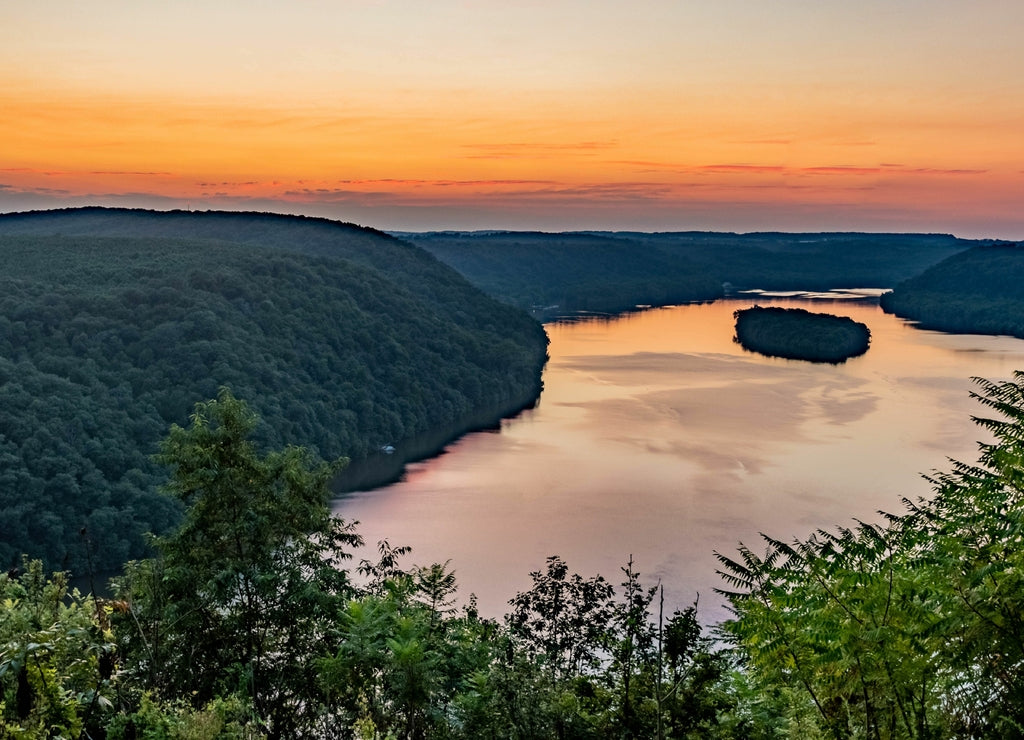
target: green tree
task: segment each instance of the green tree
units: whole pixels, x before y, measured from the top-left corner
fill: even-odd
[[[508,619],[510,628],[530,652],[543,658],[554,678],[565,678],[582,674],[584,670],[598,667],[601,662],[600,651],[608,647],[610,623],[614,613],[612,598],[614,593],[612,586],[600,575],[585,580],[578,574],[569,575],[567,565],[559,556],[552,556],[547,559],[546,572],[532,571],[533,589],[518,594],[509,602],[514,608]]]
[[[659,736],[676,738],[729,736],[724,719],[730,713],[735,714],[735,691],[728,686],[727,679],[731,666],[726,653],[715,649],[712,640],[704,634],[698,619],[697,603],[681,611],[675,611],[666,623],[659,628],[659,683],[657,701],[661,711]]]
[[[66,573],[45,576],[41,561],[26,561],[21,576],[0,575],[0,737],[38,738],[90,736],[97,732],[114,707],[115,687],[113,637],[104,627],[109,613],[93,599],[69,588]]]
[[[655,664],[655,628],[650,619],[650,606],[659,586],[644,587],[641,583],[639,573],[634,569],[632,555],[626,566],[621,569],[624,575],[622,600],[614,603],[612,619],[614,638],[611,643],[612,663],[608,670],[616,674],[619,690],[617,728],[622,737],[634,737],[651,736],[650,727],[645,727],[638,704],[643,704],[643,698],[654,699],[652,690],[656,688],[652,669]],[[636,686],[645,673],[648,680],[640,687]],[[653,703],[649,710],[657,710]]]
[[[184,522],[177,531],[156,541],[159,557],[130,568],[123,584],[132,612],[120,624],[124,650],[140,683],[165,699],[186,698],[198,709],[216,698],[237,694],[251,704],[271,737],[299,736],[313,729],[324,697],[318,694],[312,657],[328,647],[333,629],[353,591],[341,563],[361,541],[349,525],[329,513],[327,482],[344,461],[328,464],[315,461],[305,449],[291,447],[261,456],[249,438],[258,421],[248,406],[223,388],[216,400],[197,404],[188,429],[174,426],[162,444],[158,460],[172,469],[167,491],[187,506]]]
[[[995,382],[974,378],[981,391],[972,394],[995,418],[974,417],[976,422],[990,433],[993,441],[979,445],[981,452],[977,465],[954,463],[952,472],[933,476],[936,492],[931,501],[907,502],[910,512],[905,518],[905,528],[920,535],[916,541],[920,555],[915,564],[927,591],[929,611],[937,615],[935,629],[942,637],[941,650],[947,702],[959,733],[973,737],[1024,737],[1024,372],[1016,371],[1011,381]]]
[[[767,551],[763,557],[743,546],[737,559],[720,556],[735,617],[722,625],[723,634],[743,653],[748,677],[766,697],[783,691],[802,696],[815,713],[820,730],[833,737],[896,738],[981,737],[1024,737],[1024,497],[1024,373],[1019,371],[1006,383],[976,379],[981,391],[972,395],[998,417],[975,419],[994,439],[982,445],[978,464],[954,463],[952,472],[934,476],[935,494],[930,500],[908,501],[905,515],[887,515],[884,525],[860,524],[788,544],[765,536]]]

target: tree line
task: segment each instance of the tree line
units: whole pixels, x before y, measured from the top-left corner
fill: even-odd
[[[733,617],[715,628],[716,643],[703,633],[695,607],[664,616],[657,583],[644,583],[632,560],[624,565],[617,587],[602,577],[573,574],[559,557],[550,557],[501,620],[483,618],[473,603],[455,607],[456,577],[448,563],[407,566],[408,548],[379,543],[375,554],[355,560],[362,544],[355,525],[329,514],[327,482],[341,461],[323,463],[304,448],[288,447],[263,454],[252,440],[259,423],[251,409],[226,390],[195,408],[188,427],[173,426],[157,457],[170,473],[166,491],[187,509],[181,526],[156,540],[156,556],[128,565],[112,600],[69,592],[62,574],[46,577],[38,560],[0,579],[5,606],[0,626],[0,729],[19,737],[194,738],[326,737],[353,738],[1009,738],[1024,735],[1024,582],[1024,372],[1005,382],[978,381],[977,398],[993,416],[978,420],[994,440],[981,446],[980,460],[934,476],[934,497],[905,503],[905,512],[787,543],[765,536],[763,555],[741,544],[737,555],[718,555]]]
[[[809,233],[805,234],[689,232],[646,233],[634,232],[581,232],[559,233],[486,231],[482,232],[438,232],[401,235],[404,239],[431,252],[489,294],[542,316],[588,311],[615,313],[634,309],[638,305],[668,305],[722,298],[727,288],[758,288],[774,290],[821,290],[837,288],[890,286],[915,275],[931,265],[976,243],[944,235],[910,234]]]

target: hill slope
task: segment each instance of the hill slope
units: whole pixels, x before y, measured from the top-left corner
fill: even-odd
[[[260,441],[277,447],[287,442],[311,446],[324,457],[359,456],[487,407],[513,409],[535,398],[547,343],[542,328],[529,317],[486,296],[427,253],[378,232],[323,220],[257,214],[195,213],[84,209],[0,216],[0,563],[6,567],[24,551],[57,567],[81,567],[86,555],[80,531],[85,526],[96,567],[113,567],[144,552],[142,532],[161,531],[177,520],[178,511],[155,489],[164,476],[148,458],[171,423],[185,424],[194,402],[213,397],[221,384],[250,402],[263,418]]]
[[[819,290],[838,287],[886,287],[908,278],[952,254],[970,247],[972,243],[946,235],[829,233],[814,234],[681,232],[677,233],[593,232],[554,234],[531,232],[435,232],[401,235],[446,262],[490,294],[524,308],[556,306],[563,312],[582,310],[614,312],[632,308],[638,304],[663,305],[721,297],[724,282],[739,288]]]
[[[893,291],[882,296],[880,302],[883,309],[900,317],[916,321],[924,328],[963,333],[1004,334],[1024,338],[1024,245],[1003,244],[977,247],[946,259],[917,276],[897,285]]]

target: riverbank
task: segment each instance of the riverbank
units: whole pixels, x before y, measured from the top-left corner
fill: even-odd
[[[337,496],[359,491],[364,491],[388,485],[401,479],[408,464],[444,454],[445,448],[466,434],[484,431],[500,431],[503,420],[513,418],[537,405],[543,385],[538,382],[535,392],[529,397],[477,410],[463,417],[455,423],[439,429],[430,430],[387,446],[365,458],[352,461],[332,482],[331,490]]]

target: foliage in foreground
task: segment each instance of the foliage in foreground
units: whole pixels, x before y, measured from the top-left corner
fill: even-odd
[[[158,557],[129,566],[116,600],[100,601],[69,591],[61,574],[46,580],[39,562],[28,564],[23,575],[0,577],[0,730],[12,737],[206,738],[317,737],[358,738],[1003,738],[1024,736],[1024,508],[1024,372],[1008,383],[979,382],[978,398],[997,418],[977,420],[993,437],[976,465],[955,464],[952,472],[934,477],[934,499],[906,503],[906,513],[789,543],[768,538],[763,557],[742,546],[737,557],[720,556],[735,616],[718,628],[726,648],[717,650],[701,632],[695,606],[665,618],[657,604],[658,586],[644,585],[630,560],[617,588],[600,576],[583,578],[552,556],[501,621],[482,618],[473,605],[455,609],[456,579],[448,564],[405,567],[406,548],[379,543],[377,554],[347,571],[343,563],[362,542],[350,526],[328,513],[326,481],[331,468],[296,447],[261,455],[250,440],[256,417],[229,393],[197,407],[189,429],[173,428],[159,455],[172,474],[167,488],[190,512],[180,530],[157,541]]]
[[[935,493],[931,500],[905,501],[906,513],[887,516],[883,525],[865,523],[831,532],[821,530],[806,540],[787,543],[765,537],[768,549],[762,556],[743,546],[737,559],[719,555],[735,617],[721,626],[721,633],[744,655],[747,679],[762,693],[784,687],[803,699],[804,709],[824,736],[839,738],[1024,737],[1024,424],[1024,373],[1016,372],[1012,382],[994,383],[978,379],[977,399],[997,417],[975,419],[995,440],[982,446],[978,464],[954,463],[952,472],[934,476]]]
[[[336,466],[319,463],[300,447],[260,455],[250,439],[258,421],[248,406],[223,389],[217,400],[197,405],[189,428],[172,427],[157,457],[171,471],[166,490],[186,507],[185,522],[173,533],[156,540],[157,557],[128,566],[116,599],[102,602],[67,590],[62,575],[48,583],[37,560],[24,575],[0,578],[6,601],[0,641],[2,717],[11,734],[45,738],[56,728],[62,737],[170,737],[504,738],[681,736],[714,723],[728,699],[721,687],[728,665],[700,634],[695,608],[677,613],[655,626],[648,613],[655,588],[642,586],[631,562],[624,570],[621,597],[600,575],[584,580],[555,556],[533,576],[534,588],[513,599],[514,612],[502,622],[481,618],[474,607],[453,608],[456,580],[447,564],[405,567],[406,548],[380,543],[376,557],[361,559],[352,573],[343,563],[362,542],[351,526],[329,513],[327,482]]]

